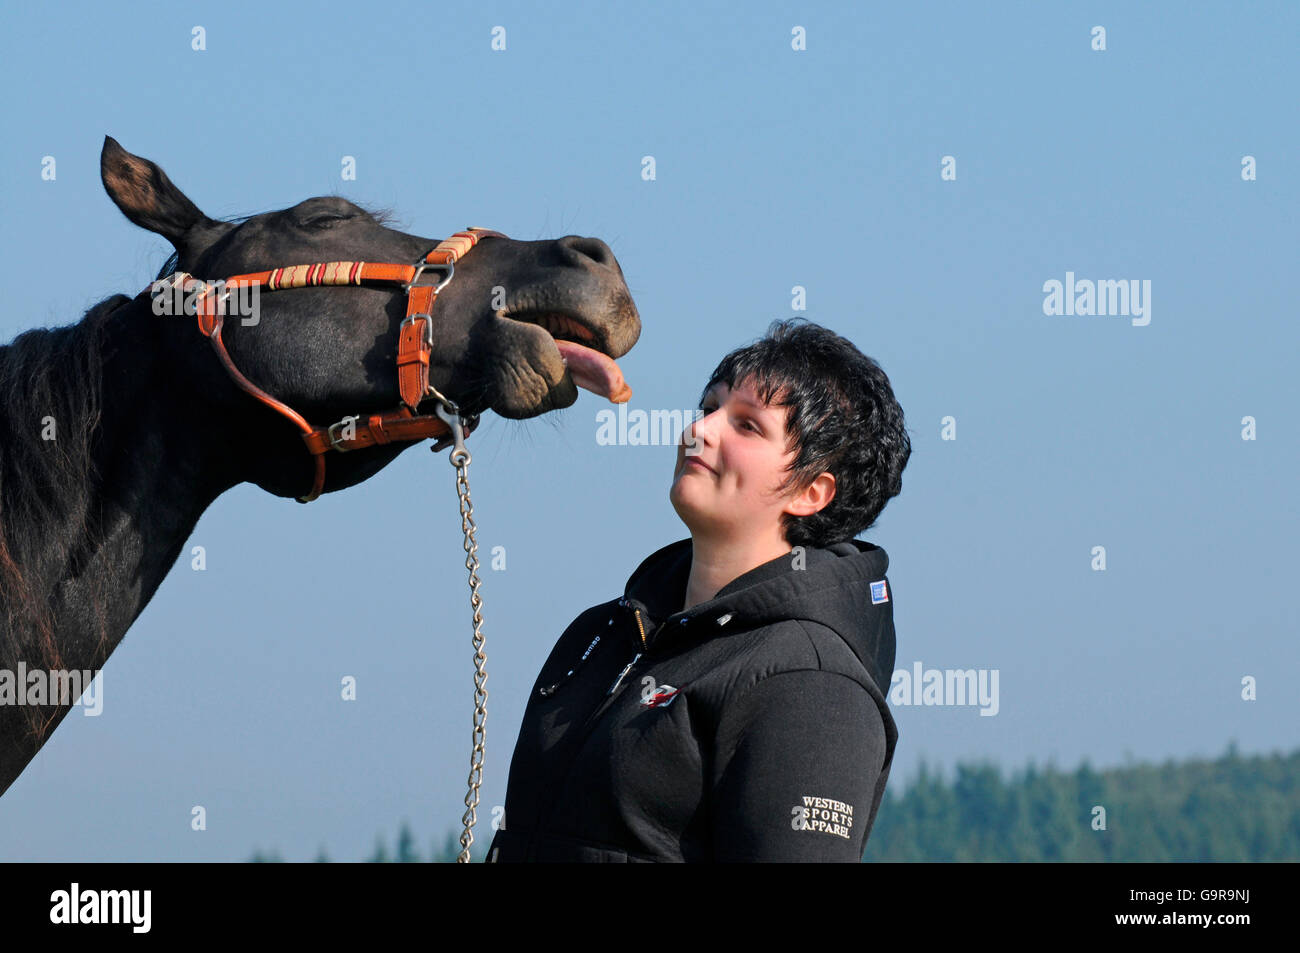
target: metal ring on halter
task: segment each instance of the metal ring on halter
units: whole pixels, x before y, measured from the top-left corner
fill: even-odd
[[[430,263],[422,258],[414,264],[416,271],[410,281],[402,284],[403,291],[409,294],[410,290],[420,278],[425,270],[431,270],[446,269],[446,275],[434,288],[435,295],[441,291],[452,279],[454,272],[454,263],[449,261],[445,263]]]
[[[426,386],[426,391],[422,400],[431,397],[435,398],[442,405],[446,407],[451,413],[459,416],[460,411],[458,405],[452,400],[444,395],[435,387],[431,383]],[[439,414],[440,418],[443,415]]]

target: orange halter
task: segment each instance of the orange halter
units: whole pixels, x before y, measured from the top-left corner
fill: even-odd
[[[413,264],[340,261],[291,266],[231,277],[214,285],[180,271],[150,284],[150,292],[198,290],[196,309],[199,331],[209,338],[221,362],[236,385],[295,424],[315,462],[315,479],[310,493],[297,499],[305,504],[321,494],[325,478],[325,452],[332,450],[343,452],[399,441],[411,441],[452,435],[452,427],[437,415],[416,415],[418,403],[433,396],[453,415],[459,417],[458,407],[428,382],[428,367],[433,345],[433,305],[439,292],[453,279],[454,264],[486,236],[507,237],[491,229],[470,227],[440,242],[431,252]],[[221,337],[225,302],[234,288],[260,286],[268,291],[317,286],[359,285],[364,281],[399,284],[408,295],[406,315],[400,327],[397,360],[401,406],[393,410],[370,415],[364,421],[350,416],[325,427],[314,427],[304,417],[248,380],[235,366]],[[439,271],[445,274],[437,284],[415,285],[425,271]],[[478,419],[476,415],[465,419],[464,434],[471,432]],[[435,451],[449,444],[435,444]]]

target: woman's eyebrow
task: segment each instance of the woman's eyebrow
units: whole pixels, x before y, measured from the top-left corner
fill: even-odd
[[[739,402],[752,409],[756,416],[766,417],[772,408],[762,403],[745,397],[732,390],[731,396]]]
[[[746,397],[734,390],[729,390],[729,397],[734,399],[753,408],[760,413],[765,413],[771,410],[770,406]],[[715,392],[718,386],[714,384],[714,387],[709,389],[701,400],[701,403],[711,396],[716,396]]]

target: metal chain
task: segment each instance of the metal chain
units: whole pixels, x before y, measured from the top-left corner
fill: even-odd
[[[475,708],[473,722],[473,745],[467,795],[465,799],[467,809],[463,817],[464,830],[461,836],[461,852],[457,863],[468,863],[470,859],[470,846],[473,842],[472,828],[476,820],[476,809],[479,802],[479,787],[481,783],[484,754],[487,691],[485,686],[487,678],[483,636],[480,630],[482,623],[481,607],[482,603],[479,593],[477,546],[467,476],[468,452],[464,453],[464,461],[458,464],[453,450],[453,463],[457,468],[457,484],[464,540],[473,614],[473,644],[475,651]]]
[[[451,426],[454,446],[449,455],[449,461],[457,470],[457,488],[464,540],[473,614],[473,643],[475,651],[475,708],[473,722],[473,745],[467,793],[464,802],[467,808],[462,818],[464,829],[460,838],[461,850],[456,863],[469,863],[481,781],[484,755],[487,690],[485,686],[487,678],[481,612],[482,602],[479,591],[477,547],[467,471],[471,456],[465,446],[462,422],[454,403],[448,401],[439,394],[440,402],[436,407],[437,414]]]

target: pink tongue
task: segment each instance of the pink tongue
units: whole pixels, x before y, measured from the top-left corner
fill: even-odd
[[[567,340],[555,339],[555,343],[566,362],[574,382],[580,387],[605,397],[612,402],[623,403],[630,399],[631,389],[627,384],[619,367],[610,357],[598,351]]]

